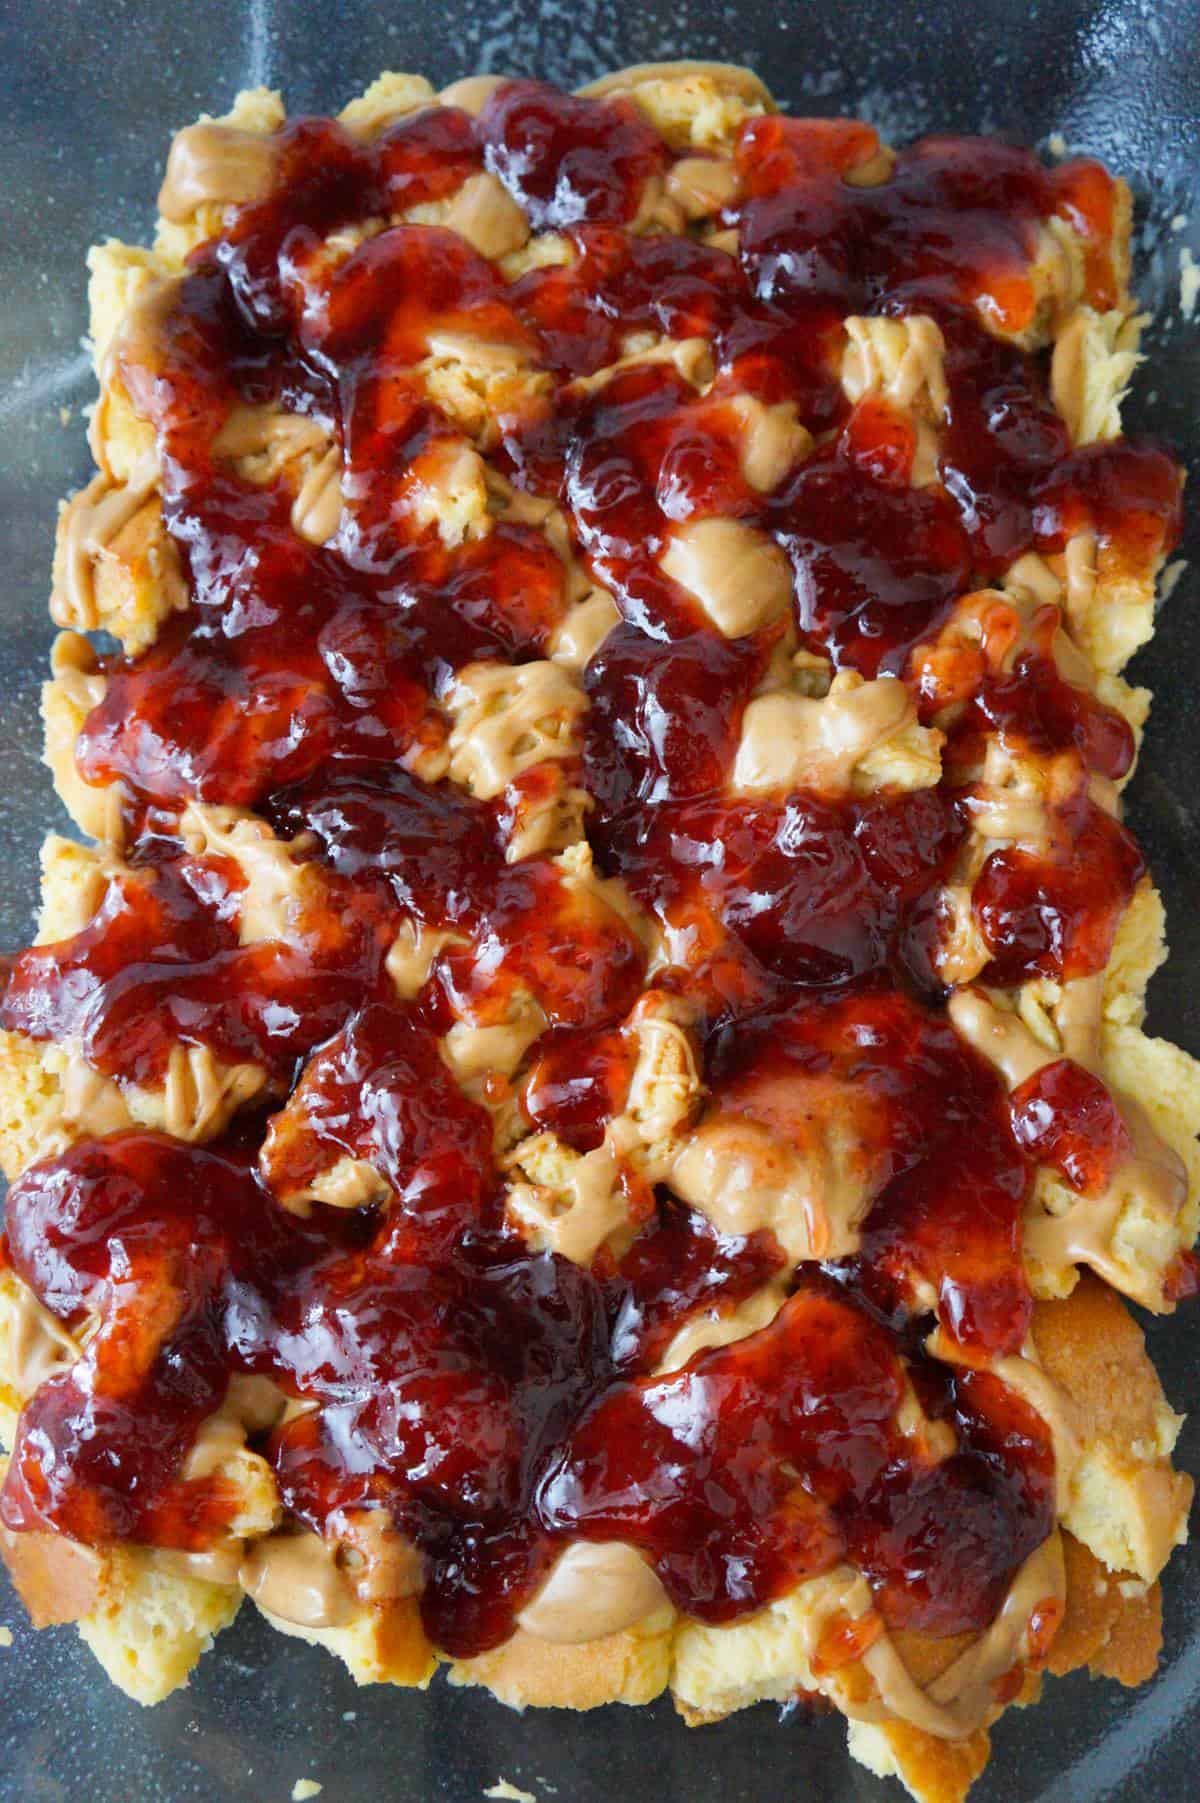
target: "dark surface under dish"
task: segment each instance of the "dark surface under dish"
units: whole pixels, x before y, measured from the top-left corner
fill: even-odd
[[[5,690],[18,692],[1,741],[7,834],[3,941],[20,944],[33,895],[37,843],[51,812],[48,781],[36,762],[34,695],[49,634],[42,614],[55,498],[84,476],[80,413],[91,384],[76,341],[83,322],[81,250],[105,230],[143,237],[167,131],[259,79],[283,85],[291,110],[335,107],[385,66],[419,68],[440,81],[482,67],[528,70],[573,83],[632,60],[676,54],[734,57],[754,64],[795,112],[861,111],[897,143],[926,127],[997,130],[1035,142],[1055,131],[1155,192],[1140,241],[1140,293],[1163,316],[1149,338],[1150,363],[1128,417],[1195,455],[1196,328],[1179,318],[1178,254],[1189,228],[1171,229],[1200,185],[1194,138],[1200,79],[1193,62],[1197,8],[984,8],[949,32],[938,29],[939,9],[810,8],[786,21],[681,17],[672,28],[579,15],[493,16],[429,47],[411,16],[394,25],[341,8],[336,45],[314,7],[215,7],[165,23],[140,5],[119,9],[99,44],[74,6],[39,7],[7,60],[14,130],[7,181],[11,367],[0,372],[0,410],[8,419],[3,458],[13,628],[0,667]],[[775,1724],[767,1708],[690,1736],[663,1701],[650,1712],[517,1718],[483,1695],[358,1693],[342,1668],[244,1618],[180,1696],[145,1714],[109,1687],[68,1632],[33,1638],[14,1605],[7,1766],[13,1797],[285,1797],[298,1777],[316,1778],[329,1796],[474,1797],[500,1774],[539,1795],[605,1799],[619,1792],[748,1796],[800,1783],[813,1798],[879,1795],[881,1787],[846,1761],[837,1722]],[[1189,1726],[1200,1688],[1200,1643],[1187,1637],[1198,1562],[1179,1558],[1167,1581],[1168,1642],[1160,1681],[1141,1698],[1077,1679],[1052,1687],[1041,1710],[1006,1722],[980,1797],[1188,1795]],[[1195,1048],[1200,1034],[1183,975],[1200,959],[1196,920],[1189,916],[1189,852],[1198,834],[1188,815],[1186,658],[1190,620],[1185,577],[1158,642],[1134,667],[1159,700],[1130,814],[1167,900],[1176,955],[1154,990],[1151,1025]],[[1152,1338],[1172,1401],[1188,1406],[1186,1317]]]

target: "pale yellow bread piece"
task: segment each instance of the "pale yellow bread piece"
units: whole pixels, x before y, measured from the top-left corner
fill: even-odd
[[[1109,1018],[1102,1027],[1101,1042],[1105,1073],[1116,1089],[1139,1100],[1161,1138],[1180,1161],[1186,1176],[1187,1195],[1174,1226],[1175,1247],[1181,1251],[1195,1243],[1200,1217],[1200,1062],[1184,1049],[1163,1038],[1146,1035],[1137,1024]],[[1138,1249],[1135,1242],[1131,1250],[1135,1257]]]
[[[984,1728],[958,1743],[938,1740],[908,1723],[877,1724],[855,1721],[848,1725],[848,1748],[853,1758],[880,1778],[896,1777],[917,1803],[961,1803],[987,1764],[990,1753],[990,1736]]]
[[[1102,977],[1102,1009],[1105,1022],[1138,1025],[1144,1020],[1146,1009],[1146,991],[1150,977],[1166,961],[1165,911],[1161,896],[1147,876],[1139,883],[1118,925],[1110,957]]]
[[[346,105],[339,116],[343,124],[360,136],[369,137],[392,121],[434,101],[436,97],[432,86],[425,78],[397,71],[385,71],[359,96]]]
[[[1181,1422],[1167,1404],[1139,1327],[1118,1295],[1091,1274],[1084,1274],[1068,1299],[1035,1305],[1032,1337],[1042,1366],[1068,1397],[1078,1419],[1082,1451],[1072,1476],[1064,1519],[1071,1532],[1111,1570],[1132,1573],[1148,1584],[1155,1579],[1174,1546],[1186,1539],[1186,1524],[1194,1487],[1191,1477],[1171,1469],[1170,1456]]]
[[[0,1030],[0,1171],[11,1182],[36,1160],[63,1150],[73,1136],[66,1124],[63,1078],[68,1060],[60,1049],[12,1031]]]
[[[437,1667],[437,1658],[424,1633],[416,1600],[407,1597],[385,1607],[371,1608],[346,1626],[312,1627],[291,1622],[256,1604],[263,1616],[281,1632],[327,1649],[342,1661],[358,1684],[388,1683],[404,1687],[425,1688]]]
[[[181,1686],[215,1635],[234,1620],[242,1599],[239,1589],[162,1568],[151,1549],[120,1547],[97,1552],[51,1534],[15,1534],[0,1529],[0,1551],[35,1627],[74,1620],[81,1636],[112,1681],[136,1703],[155,1704]]]
[[[153,643],[165,619],[188,605],[188,595],[175,542],[168,536],[157,495],[138,502],[137,494],[111,487],[102,477],[73,499],[60,514],[56,545],[51,613],[58,625],[86,632],[104,629],[118,639],[127,654],[133,657]]]
[[[452,1685],[483,1685],[502,1702],[520,1710],[532,1706],[588,1710],[612,1702],[639,1704],[649,1702],[666,1688],[671,1674],[673,1611],[666,1607],[628,1630],[575,1646],[548,1642],[519,1629],[511,1639],[493,1651],[451,1664],[448,1675]]]
[[[619,95],[629,98],[674,150],[698,146],[707,150],[730,147],[739,128],[750,117],[775,109],[768,89],[752,71],[738,65],[687,60],[636,65],[595,81],[579,91],[588,96]]]
[[[111,1563],[95,1607],[78,1622],[79,1633],[114,1683],[137,1703],[155,1704],[185,1683],[191,1670],[219,1632],[233,1622],[242,1600],[239,1589],[161,1569],[150,1549],[120,1548],[111,1552]]]

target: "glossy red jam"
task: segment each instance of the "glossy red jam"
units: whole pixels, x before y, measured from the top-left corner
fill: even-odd
[[[872,130],[849,122],[752,118],[735,146],[740,194],[712,224],[736,241],[640,230],[668,190],[673,155],[629,100],[583,100],[526,80],[501,84],[476,120],[453,108],[418,112],[364,143],[330,120],[298,120],[280,133],[276,188],[194,253],[149,362],[126,350],[120,375],[158,439],[164,519],[189,577],[191,605],[139,659],[106,658],[107,689],[76,747],[82,776],[125,785],[126,859],[82,933],[14,960],[1,1024],[37,1039],[74,1040],[97,1072],[153,1087],[182,1043],[266,1073],[253,1107],[206,1147],[136,1129],[85,1142],[25,1173],[9,1201],[8,1259],[46,1305],[75,1326],[98,1321],[79,1366],[46,1382],[25,1409],[0,1509],[8,1526],[198,1549],[226,1532],[237,1500],[222,1482],[188,1476],[187,1451],[235,1372],[258,1373],[316,1405],[261,1443],[295,1518],[334,1533],[345,1509],[384,1506],[426,1554],[425,1624],[436,1645],[462,1656],[499,1644],[566,1539],[622,1539],[642,1549],[680,1610],[728,1622],[845,1558],[867,1573],[889,1622],[944,1634],[985,1625],[1053,1519],[1053,1456],[1044,1424],[983,1366],[1020,1348],[1029,1322],[1020,1222],[1035,1162],[1094,1195],[1125,1150],[1119,1115],[1094,1077],[1061,1060],[1013,1095],[949,1026],[937,972],[945,887],[965,842],[984,740],[1066,770],[1041,844],[997,848],[974,883],[973,906],[998,985],[1099,970],[1143,864],[1133,839],[1086,788],[1129,770],[1130,730],[1060,674],[1051,609],[1007,666],[978,665],[945,717],[947,782],[908,793],[731,795],[740,724],[787,623],[729,640],[660,565],[668,534],[685,521],[730,514],[770,536],[791,568],[796,642],[834,668],[905,679],[960,597],[1086,530],[1111,569],[1143,569],[1178,536],[1178,472],[1160,450],[1122,440],[1074,451],[1049,401],[1047,357],[1018,348],[1044,300],[1032,273],[1051,219],[1079,234],[1089,303],[1113,305],[1114,184],[1095,164],[1046,171],[1028,153],[981,140],[927,138],[885,168]],[[633,1009],[648,985],[646,935],[548,854],[506,861],[507,830],[546,772],[485,803],[421,774],[446,744],[449,681],[469,661],[545,658],[568,608],[567,569],[542,533],[500,515],[486,535],[445,544],[420,507],[430,460],[462,443],[413,368],[446,331],[486,341],[547,376],[498,420],[488,453],[509,482],[562,508],[576,556],[622,617],[588,665],[580,779],[592,797],[585,828],[600,876],[618,877],[664,943],[653,988],[690,1009],[710,1107],[771,1121],[787,1142],[851,1118],[865,1176],[855,1253],[791,1271],[771,1231],[735,1238],[623,1166],[629,1231],[585,1268],[528,1246],[506,1217],[491,1112],[453,1080],[438,1044],[455,1022],[500,1027],[533,1001],[532,1046],[514,1081],[493,1071],[480,1094],[585,1157],[629,1098],[639,1050]],[[935,480],[915,487],[916,428],[876,395],[849,406],[839,380],[846,317],[928,313],[942,332],[948,397]],[[343,522],[322,547],[296,536],[285,486],[242,479],[216,440],[236,404],[272,403],[320,422],[343,457]],[[512,279],[441,224],[394,223],[329,258],[328,234],[441,201],[487,170],[569,253]],[[242,869],[180,824],[188,801],[254,807],[307,870],[283,938],[243,941]],[[766,492],[747,479],[736,398],[791,405],[814,446]],[[689,1318],[734,1310],[772,1281],[788,1296],[770,1327],[661,1374],[666,1347]],[[706,341],[713,378],[702,393],[672,363],[647,362],[586,385],[640,334]],[[429,980],[401,1002],[386,963],[401,924],[436,934]],[[322,1174],[344,1158],[384,1180],[357,1208],[320,1201]],[[913,1396],[956,1442],[948,1458],[897,1423]],[[962,1349],[962,1365],[937,1364],[923,1348],[935,1323]]]
[[[1133,1154],[1129,1131],[1107,1088],[1085,1068],[1063,1058],[1043,1067],[1014,1091],[1011,1098],[1014,1130],[1019,1143],[1036,1157],[1037,1161],[1058,1171],[1072,1187],[1088,1197],[1101,1194],[1108,1186],[1118,1166]]]
[[[1044,975],[1064,981],[1098,972],[1107,964],[1119,920],[1145,870],[1144,859],[1128,830],[1080,791],[1048,815],[1049,836],[1045,854],[1016,846],[991,854],[972,891],[975,915],[992,957],[984,980],[1005,987]]]
[[[968,1627],[1002,1600],[991,1563],[997,1535],[1028,1554],[1043,1536],[1052,1464],[1042,1422],[1026,1405],[984,1373],[947,1378],[939,1409],[958,1427],[960,1451],[940,1464],[913,1454],[892,1425],[907,1381],[891,1335],[820,1278],[804,1280],[771,1325],[741,1344],[703,1354],[678,1375],[632,1380],[609,1390],[583,1417],[543,1481],[539,1505],[552,1526],[597,1539],[629,1540],[648,1553],[673,1600],[710,1620],[730,1620],[763,1596],[785,1594],[798,1580],[849,1556],[876,1581],[885,1616],[900,1624],[949,1632]]]

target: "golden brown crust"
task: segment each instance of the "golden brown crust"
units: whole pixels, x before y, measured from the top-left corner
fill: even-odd
[[[1145,1350],[1144,1335],[1120,1297],[1097,1277],[1084,1273],[1069,1298],[1035,1304],[1032,1333],[1040,1361],[1052,1377],[1066,1389],[1083,1419],[1084,1433],[1090,1437],[1119,1424],[1120,1432],[1130,1441],[1153,1434],[1162,1393],[1154,1368]]]
[[[1110,1677],[1127,1686],[1136,1686],[1150,1679],[1156,1670],[1162,1642],[1161,1589],[1157,1583],[1148,1587],[1114,1577],[1087,1548],[1068,1534],[1063,1535],[1068,1580],[1066,1612],[1050,1650],[1046,1669],[1056,1677],[1085,1666],[1094,1674]]]
[[[103,1593],[106,1561],[98,1552],[52,1533],[28,1532],[16,1533],[0,1526],[0,1556],[35,1628],[78,1621],[92,1612]]]
[[[986,1729],[980,1729],[964,1740],[953,1742],[938,1739],[907,1723],[891,1723],[884,1730],[900,1777],[912,1794],[924,1803],[961,1803],[987,1763],[990,1752],[990,1737]]]

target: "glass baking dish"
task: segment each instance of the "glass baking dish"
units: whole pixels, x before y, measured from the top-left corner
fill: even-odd
[[[0,346],[0,949],[28,939],[41,834],[62,817],[40,758],[36,700],[51,634],[45,608],[56,501],[89,474],[83,413],[93,391],[85,349],[85,247],[107,233],[144,238],[170,131],[260,81],[283,87],[290,110],[333,110],[387,67],[423,71],[439,84],[480,69],[540,74],[572,87],[625,63],[677,55],[749,62],[793,112],[861,112],[896,142],[926,130],[988,131],[1098,154],[1132,181],[1139,200],[1138,290],[1156,317],[1128,420],[1163,436],[1190,462],[1200,454],[1200,324],[1181,312],[1180,252],[1200,253],[1200,14],[1196,0],[1062,0],[905,4],[836,0],[788,8],[765,0],[507,5],[488,0],[387,9],[374,0],[207,0],[203,7],[136,0],[6,0],[0,12],[0,85],[6,129],[0,136],[0,260],[6,327]],[[648,1710],[518,1716],[479,1692],[358,1690],[339,1663],[270,1631],[249,1607],[181,1693],[144,1711],[110,1686],[69,1628],[34,1635],[6,1587],[0,1605],[14,1645],[0,1654],[0,1794],[29,1803],[88,1798],[138,1803],[288,1798],[297,1779],[313,1779],[333,1803],[469,1802],[502,1777],[541,1799],[594,1803],[653,1795],[658,1803],[734,1803],[797,1791],[814,1803],[900,1795],[848,1761],[840,1720],[760,1707],[698,1732],[685,1729],[665,1699]],[[1182,1800],[1195,1794],[1194,1744],[1200,1724],[1200,1547],[1175,1555],[1166,1584],[1166,1643],[1158,1681],[1137,1694],[1077,1676],[1049,1684],[1041,1707],[1005,1718],[977,1803]],[[1200,1052],[1199,750],[1193,677],[1200,655],[1195,583],[1186,572],[1133,674],[1157,695],[1129,813],[1167,901],[1174,956],[1152,988],[1151,1027]],[[1164,1329],[1149,1323],[1149,1340],[1173,1405],[1186,1410],[1198,1394],[1188,1312]],[[1190,1428],[1179,1447],[1184,1468],[1200,1469],[1200,1432]],[[1183,551],[1196,557],[1200,508]]]

